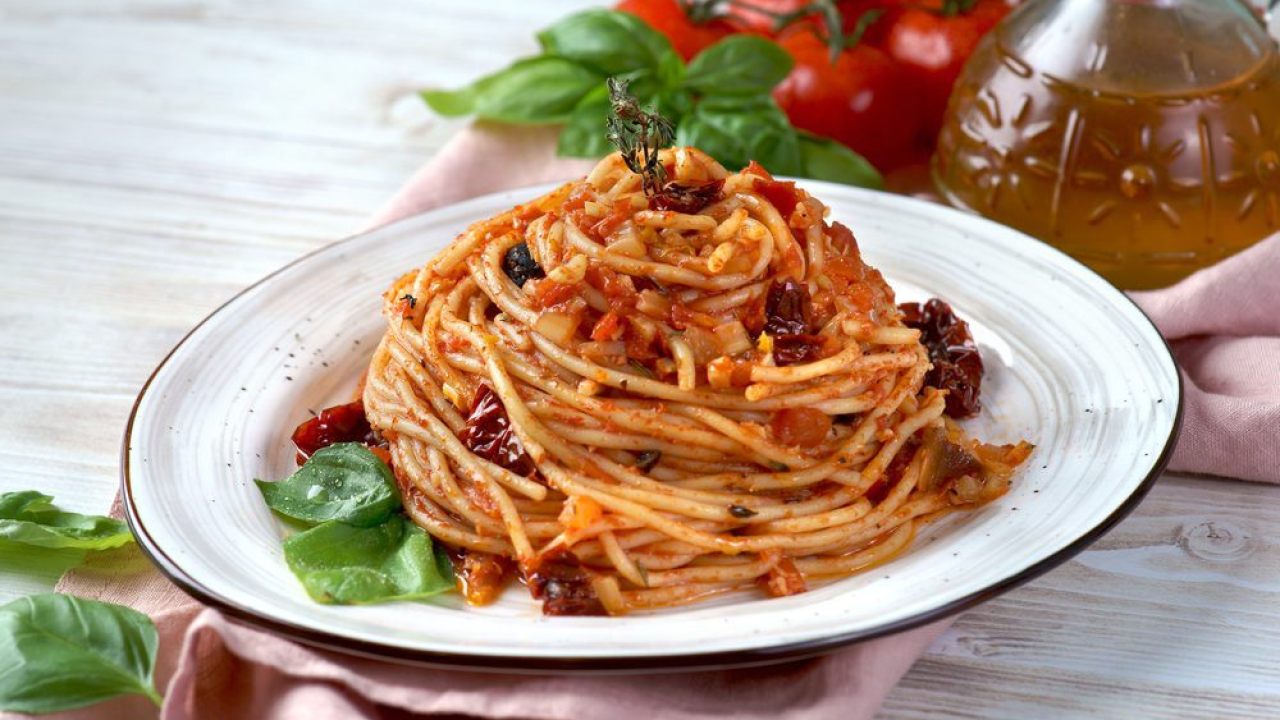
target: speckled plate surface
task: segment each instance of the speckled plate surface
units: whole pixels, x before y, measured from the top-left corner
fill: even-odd
[[[235,297],[194,329],[171,353],[144,387],[126,430],[122,480],[128,518],[141,545],[163,572],[194,596],[238,618],[310,643],[365,654],[434,664],[527,671],[676,669],[762,663],[804,656],[937,619],[995,595],[1056,566],[1104,533],[1137,503],[1168,460],[1180,417],[1180,381],[1168,348],[1146,317],[1119,291],[1059,251],[982,219],[918,200],[803,180],[858,237],[866,260],[882,269],[902,300],[944,297],[970,322],[986,362],[983,414],[967,424],[976,435],[995,443],[1027,438],[1038,446],[1006,497],[976,512],[952,516],[923,530],[907,553],[873,571],[778,600],[742,593],[695,606],[621,618],[543,618],[525,592],[513,590],[491,607],[467,609],[455,595],[428,602],[342,607],[313,604],[285,565],[280,542],[286,531],[265,507],[251,479],[284,477],[294,469],[289,433],[312,410],[347,399],[382,330],[379,294],[397,275],[427,260],[468,224],[540,194],[545,187],[502,193],[440,209],[331,245],[282,269]]]

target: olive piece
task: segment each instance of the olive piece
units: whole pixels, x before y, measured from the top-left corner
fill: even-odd
[[[513,246],[506,252],[503,262],[503,269],[505,273],[518,287],[522,287],[529,279],[545,277],[545,272],[532,256],[526,243],[520,243]]]

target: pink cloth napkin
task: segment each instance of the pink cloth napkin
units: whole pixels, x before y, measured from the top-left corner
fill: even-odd
[[[1275,235],[1243,252],[1195,274],[1169,289],[1130,293],[1170,342],[1182,372],[1184,387],[1184,428],[1170,465],[1170,469],[1274,483],[1280,482],[1280,235]]]

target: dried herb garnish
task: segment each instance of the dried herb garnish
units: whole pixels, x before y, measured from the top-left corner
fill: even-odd
[[[674,128],[671,122],[658,113],[644,110],[628,90],[629,81],[610,77],[608,81],[611,106],[611,114],[607,121],[608,139],[619,150],[624,161],[631,171],[642,176],[643,189],[647,196],[652,197],[659,194],[666,183],[667,172],[659,160],[659,151],[671,144],[674,138]]]

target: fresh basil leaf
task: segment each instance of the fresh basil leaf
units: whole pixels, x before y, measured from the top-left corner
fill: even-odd
[[[769,96],[753,98],[704,98],[677,127],[677,144],[698,147],[731,169],[740,169],[754,159],[772,173],[784,175],[797,175],[802,167],[798,137],[786,116]]]
[[[0,607],[0,710],[28,713],[48,713],[86,706],[118,695],[144,694],[159,706],[161,699],[154,687],[153,675],[158,639],[156,628],[148,617],[127,607],[53,593],[18,599]]]
[[[693,110],[695,103],[693,99],[687,91],[680,89],[673,89],[660,92],[653,97],[652,104],[653,108],[676,125]]]
[[[611,108],[605,91],[603,99],[585,104],[576,109],[558,136],[557,145],[557,155],[569,157],[599,158],[613,151],[613,147],[608,140],[606,130],[606,120]]]
[[[467,86],[456,90],[426,90],[420,91],[420,95],[428,106],[435,112],[446,117],[459,117],[473,114],[476,107],[480,83],[486,80],[492,80],[497,74],[478,80]]]
[[[793,65],[791,57],[777,44],[765,39],[748,35],[732,35],[703,50],[689,64],[683,84],[694,92],[709,96],[766,95],[787,76]]]
[[[660,85],[665,89],[677,88],[682,84],[686,76],[686,66],[679,54],[672,49],[668,51],[660,57],[658,65],[654,74]]]
[[[399,515],[395,515],[375,527],[361,528],[335,521],[328,522],[288,538],[283,544],[286,562],[312,598],[321,603],[350,604],[423,598],[453,589],[454,583],[448,559],[442,552],[434,551],[430,537],[420,528]]]
[[[510,123],[548,124],[564,122],[581,99],[589,92],[604,82],[603,75],[562,57],[542,56],[518,61],[506,69],[480,79],[468,87],[454,91],[428,90],[420,94],[433,110],[447,116],[474,114],[481,118]]]
[[[846,146],[837,141],[801,132],[799,136],[803,167],[801,174],[805,177],[836,182],[875,189],[883,189],[884,183],[882,176],[866,159]]]
[[[338,520],[358,526],[372,526],[382,522],[402,505],[391,469],[361,443],[338,443],[319,450],[293,475],[278,482],[255,480],[268,506],[281,515],[311,524],[317,524],[332,520]]]
[[[676,54],[668,40],[637,17],[627,13],[601,9],[594,9],[573,14],[536,35],[545,54],[560,56],[607,75],[616,75],[642,69],[656,70],[665,56]]]
[[[52,505],[53,497],[34,491],[0,493],[0,540],[53,549],[101,550],[122,546],[134,540],[124,522],[103,516],[84,515],[60,510]]]

